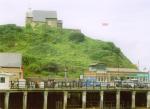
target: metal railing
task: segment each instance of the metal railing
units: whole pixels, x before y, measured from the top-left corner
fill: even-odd
[[[81,89],[81,88],[88,89],[110,89],[125,88],[130,89],[139,88],[143,89],[141,88],[148,88],[146,89],[150,88],[150,83],[136,83],[124,82],[120,83],[112,82],[93,82],[77,81],[43,81],[39,82],[29,81],[25,82],[15,81],[11,81],[10,84],[10,88],[13,89],[25,89],[23,88],[32,89],[40,89],[49,88],[56,89],[54,88],[58,89],[56,88],[60,89],[58,88],[63,89],[63,88],[72,89],[78,89],[76,88]]]

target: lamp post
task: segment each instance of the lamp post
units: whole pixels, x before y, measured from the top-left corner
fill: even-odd
[[[65,65],[65,69],[64,76],[65,81],[67,81],[67,69]]]

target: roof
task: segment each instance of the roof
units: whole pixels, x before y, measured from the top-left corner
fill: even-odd
[[[93,63],[88,66],[95,66],[100,65],[104,65],[106,64],[101,62],[99,63]]]
[[[0,73],[0,76],[14,76],[14,74],[10,73]]]
[[[27,17],[33,17],[33,21],[47,22],[46,21],[46,19],[52,18],[57,19],[57,12],[55,11],[50,11],[36,10],[31,11],[33,12],[28,12],[27,15]]]
[[[139,70],[138,69],[128,68],[107,68],[105,69],[109,72],[139,72]]]
[[[0,67],[21,67],[22,63],[22,55],[18,53],[0,53]]]

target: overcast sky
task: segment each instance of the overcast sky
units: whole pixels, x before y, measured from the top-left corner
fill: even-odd
[[[82,32],[91,37],[97,39],[114,42],[132,62],[137,64],[139,60],[141,70],[146,67],[149,71],[150,67],[149,59],[150,60],[150,33],[150,0],[0,0],[0,24],[14,23],[18,25],[24,25],[25,18],[25,14],[29,7],[33,10],[52,10],[57,11],[59,19],[63,20],[64,27],[69,28],[77,28],[82,30]],[[103,26],[102,23],[108,23],[108,26]]]

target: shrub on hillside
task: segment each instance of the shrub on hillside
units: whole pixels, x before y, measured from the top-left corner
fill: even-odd
[[[75,33],[71,33],[69,37],[69,40],[75,42],[82,42],[86,39],[85,38],[84,34],[77,32]]]
[[[16,24],[9,24],[5,25],[0,25],[0,34],[5,34],[5,35],[9,33],[10,33],[13,34],[11,33],[22,32],[23,30],[23,28],[15,25]]]
[[[23,64],[25,65],[29,65],[33,63],[34,62],[36,62],[36,60],[39,60],[34,57],[35,56],[29,55],[23,55]]]
[[[42,71],[41,67],[37,64],[31,64],[29,67],[29,69],[30,71],[38,73]]]
[[[42,70],[49,72],[56,72],[54,73],[59,72],[59,70],[60,66],[56,63],[54,62],[50,62],[46,64],[42,67]]]

